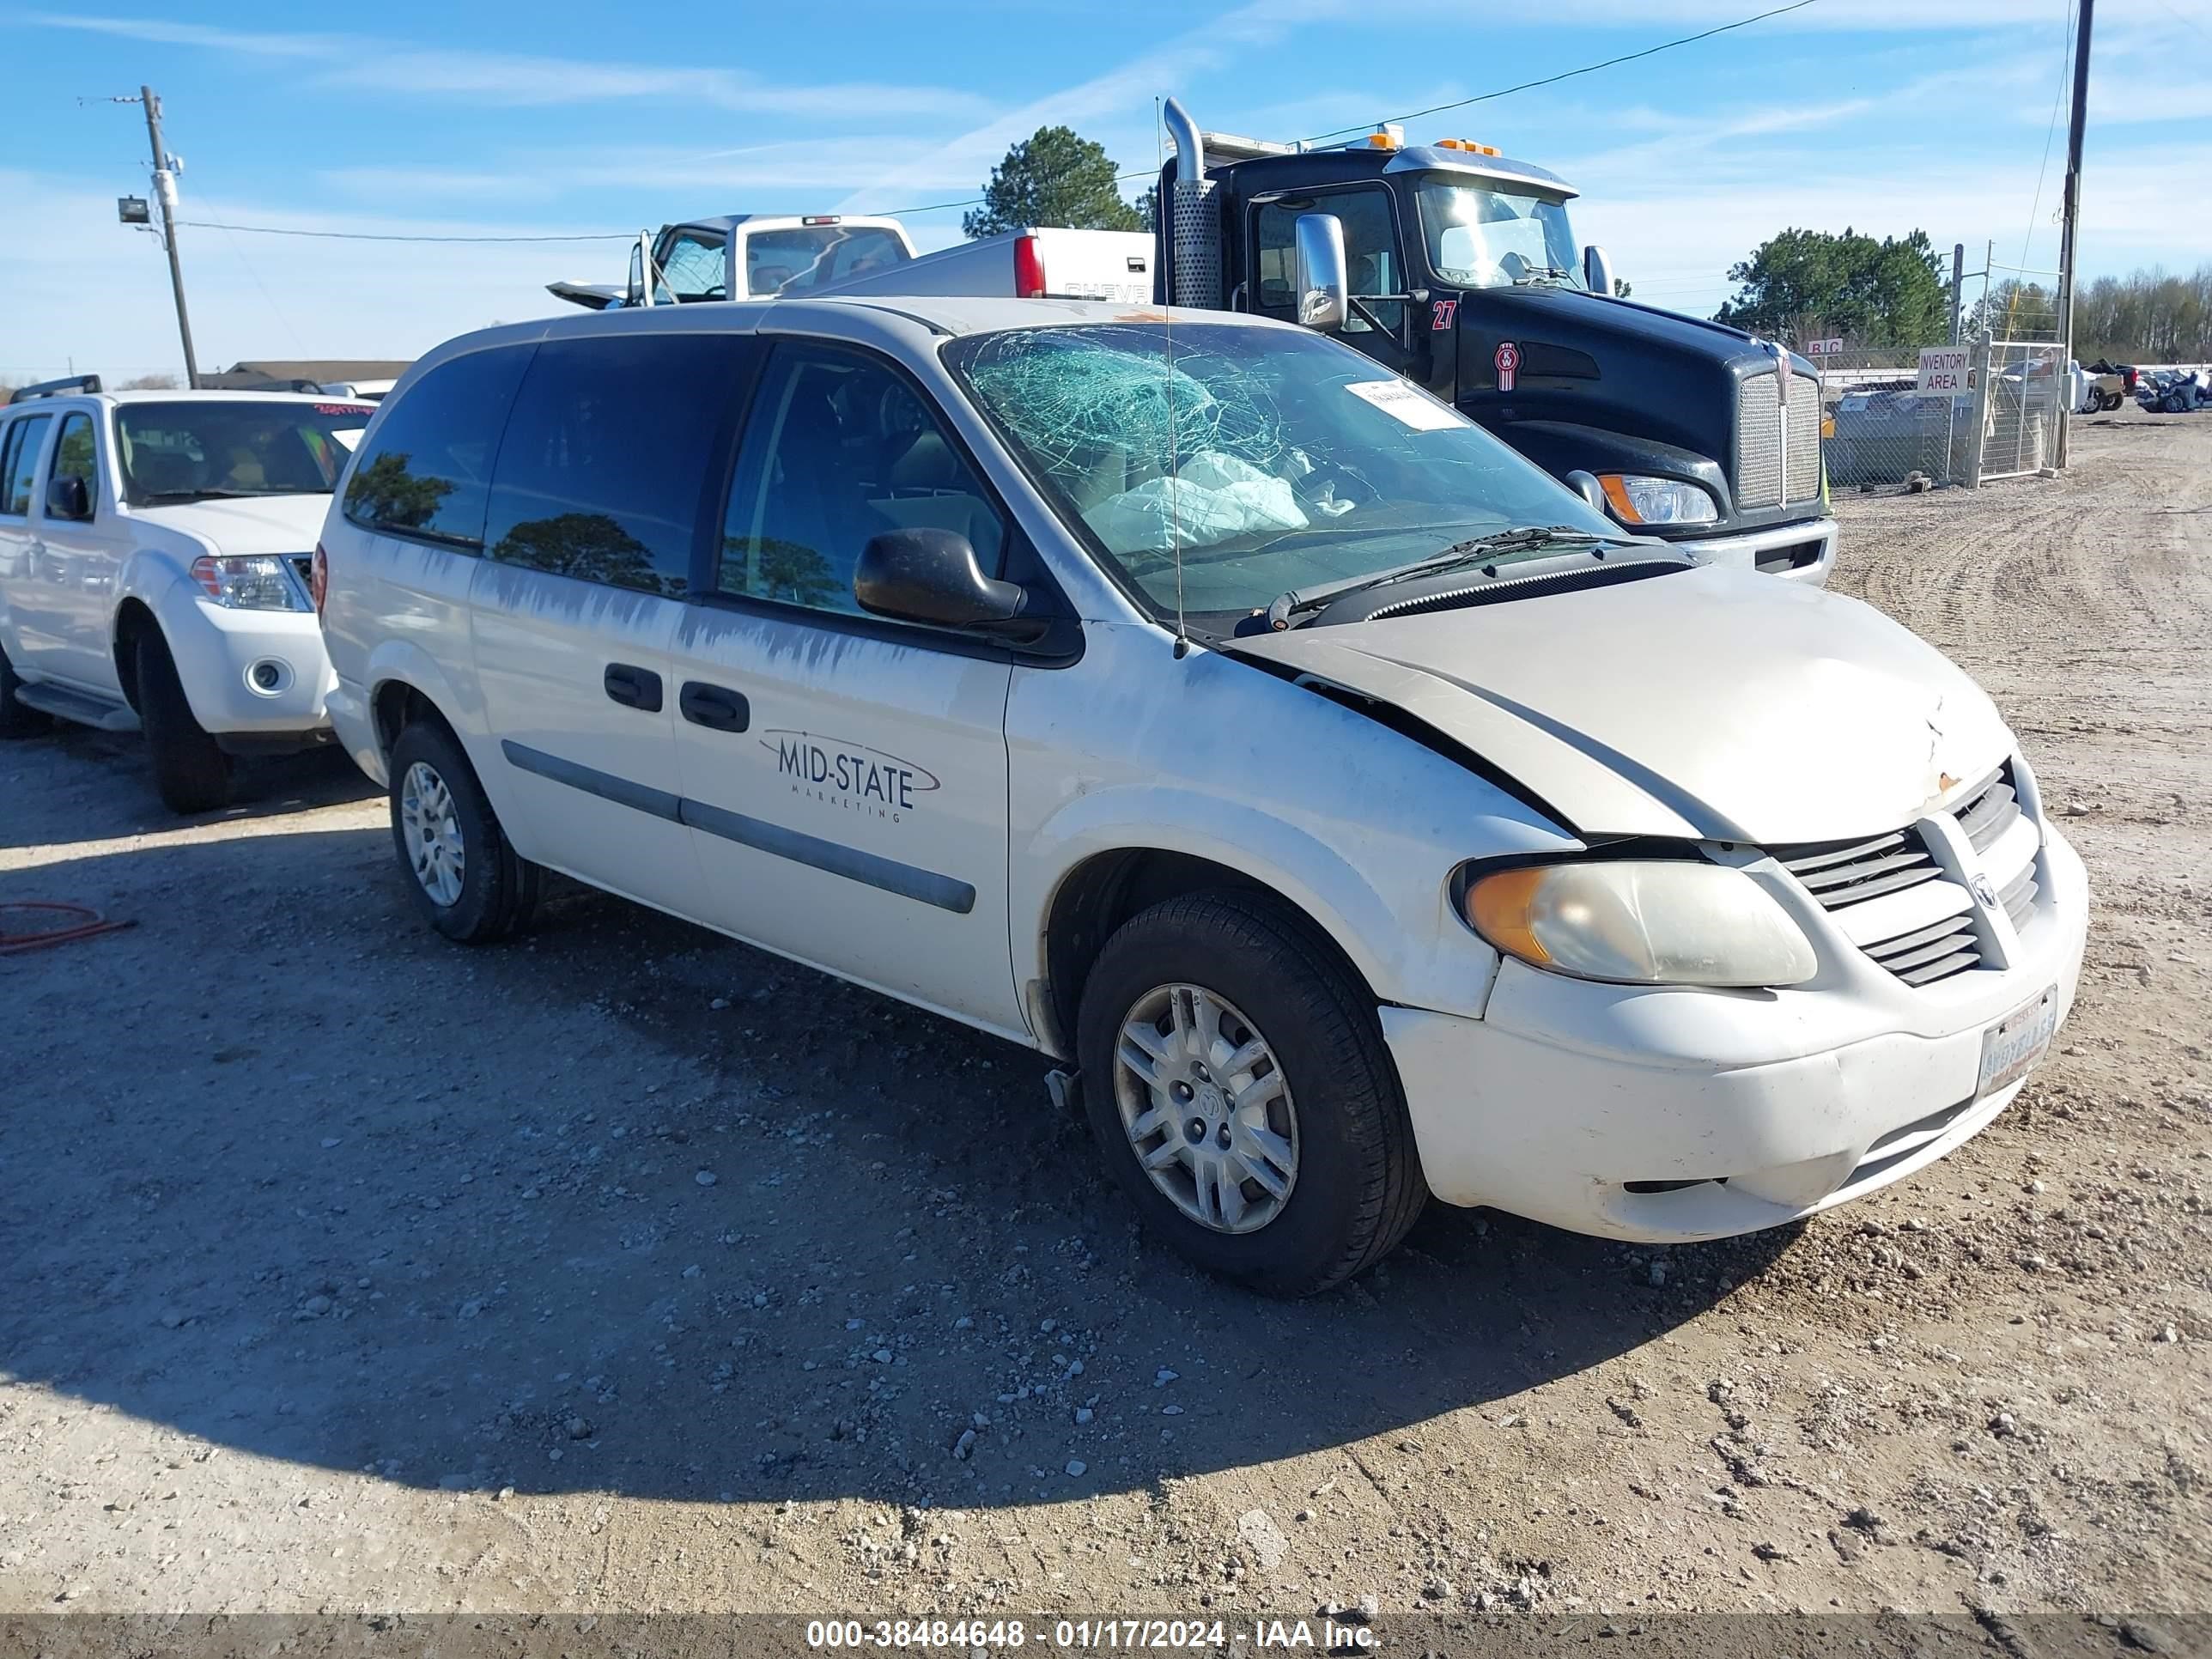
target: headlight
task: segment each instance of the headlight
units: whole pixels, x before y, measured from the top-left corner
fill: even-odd
[[[1709,491],[1690,482],[1647,475],[1601,474],[1600,482],[1607,501],[1618,517],[1628,525],[1711,523],[1718,518],[1717,504]]]
[[[189,574],[213,600],[228,608],[272,611],[303,611],[308,609],[279,556],[270,556],[200,557],[192,562]]]
[[[1567,862],[1504,870],[1474,879],[1465,892],[1465,915],[1477,933],[1500,951],[1538,968],[1583,978],[1614,982],[1751,987],[1794,984],[1812,978],[1818,967],[1809,943],[1784,910],[1754,880],[1737,870],[1693,861]]]

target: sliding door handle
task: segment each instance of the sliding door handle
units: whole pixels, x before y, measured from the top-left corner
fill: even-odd
[[[687,721],[718,731],[744,732],[750,724],[749,702],[742,694],[724,687],[697,682],[685,682],[680,689],[678,702],[679,710]]]
[[[605,667],[603,686],[607,696],[615,702],[646,712],[659,712],[663,707],[663,683],[659,673],[626,664],[612,663]]]

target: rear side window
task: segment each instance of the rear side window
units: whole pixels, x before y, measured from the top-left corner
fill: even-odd
[[[392,405],[359,459],[345,491],[344,510],[347,519],[367,529],[416,537],[470,550],[482,548],[491,471],[515,392],[532,356],[531,345],[492,348],[450,360],[428,372]]]
[[[27,515],[34,491],[36,464],[52,416],[42,414],[19,417],[9,426],[4,441],[0,442],[0,512],[13,516]]]
[[[489,557],[571,578],[674,597],[686,593],[703,500],[720,482],[711,459],[737,394],[748,340],[736,334],[589,335],[541,343],[521,386],[501,452],[484,535]]]

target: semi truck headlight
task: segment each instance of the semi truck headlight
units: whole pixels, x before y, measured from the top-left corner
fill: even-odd
[[[1648,475],[1602,474],[1599,480],[1607,501],[1617,517],[1628,525],[1699,524],[1714,522],[1718,517],[1717,506],[1710,492],[1691,482]]]
[[[189,571],[193,579],[212,599],[228,608],[271,611],[304,611],[309,609],[278,556],[202,556],[193,561]]]
[[[1613,982],[1744,987],[1790,985],[1812,978],[1818,967],[1810,944],[1780,906],[1751,878],[1735,869],[1688,860],[1571,862],[1508,869],[1477,877],[1464,890],[1465,918],[1478,933],[1498,950],[1533,966],[1578,977]]]

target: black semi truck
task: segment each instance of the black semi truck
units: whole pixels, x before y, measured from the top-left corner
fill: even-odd
[[[1808,362],[1735,329],[1616,298],[1603,251],[1576,245],[1566,205],[1578,193],[1554,173],[1462,140],[1408,149],[1391,128],[1346,145],[1311,149],[1201,131],[1173,98],[1164,106],[1176,150],[1162,168],[1155,300],[1163,304],[1250,311],[1319,326],[1447,401],[1581,492],[1626,526],[1724,562],[1814,583],[1825,581],[1838,543],[1822,471],[1820,381]]]

